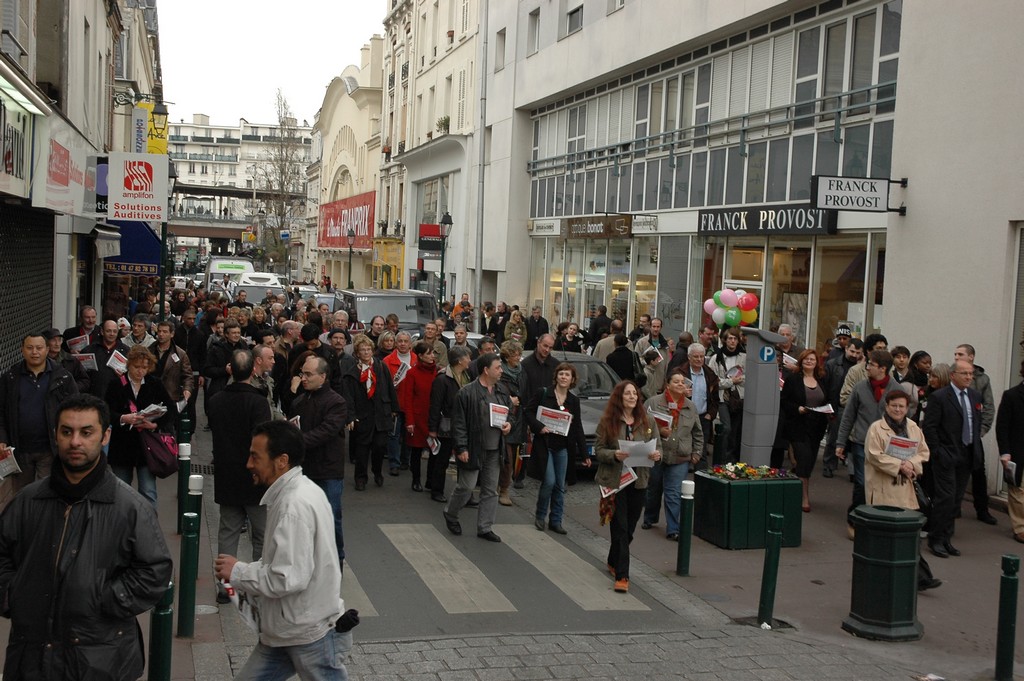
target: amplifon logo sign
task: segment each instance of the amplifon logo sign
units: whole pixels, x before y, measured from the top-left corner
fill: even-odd
[[[55,186],[66,187],[69,185],[70,175],[70,151],[55,140],[51,139],[47,173],[48,183]]]
[[[125,190],[125,197],[140,198],[150,198],[153,194],[153,167],[148,161],[134,161],[125,161],[123,186]]]

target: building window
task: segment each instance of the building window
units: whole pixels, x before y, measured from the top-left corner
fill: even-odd
[[[585,143],[587,118],[587,107],[585,104],[569,110],[568,121],[567,144],[566,150],[568,155],[583,151],[585,147]]]
[[[608,15],[620,9],[625,6],[625,0],[608,0],[607,13]]]
[[[583,25],[583,6],[582,4],[567,13],[567,20],[566,33],[569,34],[573,33],[581,29]]]
[[[527,39],[527,55],[531,55],[537,52],[539,48],[540,16],[540,9],[538,8],[528,14]]]
[[[506,37],[506,29],[503,28],[497,32],[495,43],[495,54],[494,59],[495,63],[494,70],[499,71],[504,67],[505,61]]]

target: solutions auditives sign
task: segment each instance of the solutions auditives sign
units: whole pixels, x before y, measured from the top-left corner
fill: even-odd
[[[107,214],[109,219],[162,222],[167,221],[168,191],[168,165],[166,156],[159,154],[143,154],[109,153]]]

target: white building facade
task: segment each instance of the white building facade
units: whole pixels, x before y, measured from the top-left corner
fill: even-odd
[[[1021,328],[1024,322],[1020,193],[1006,182],[1024,171],[1012,117],[1022,93],[1001,85],[1012,80],[1021,48],[1013,33],[1024,19],[1024,6],[1011,2],[932,4],[922,0],[708,3],[697,0],[521,0],[515,3],[489,2],[487,120],[486,229],[506,233],[509,253],[529,252],[527,276],[509,277],[502,297],[520,304],[539,305],[550,322],[582,321],[602,304],[632,327],[642,313],[661,316],[669,333],[694,332],[708,319],[702,303],[721,287],[741,288],[759,295],[759,326],[795,325],[802,345],[823,347],[839,322],[849,322],[858,335],[880,330],[894,343],[931,352],[935,362],[950,361],[956,344],[973,343],[997,393],[1019,380]],[[809,204],[814,175],[909,181],[889,187],[888,212],[821,211]],[[995,486],[995,451],[989,451],[989,482]]]

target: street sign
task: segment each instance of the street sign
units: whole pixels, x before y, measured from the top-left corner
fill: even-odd
[[[762,362],[771,362],[775,360],[775,356],[776,352],[774,347],[769,345],[764,345],[761,349],[759,354]]]
[[[825,176],[813,176],[811,188],[811,205],[822,209],[864,212],[887,212],[890,183],[889,179]]]
[[[290,237],[290,231],[286,230],[281,230],[280,233],[280,238],[283,240],[288,240]]]

